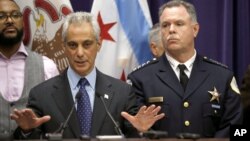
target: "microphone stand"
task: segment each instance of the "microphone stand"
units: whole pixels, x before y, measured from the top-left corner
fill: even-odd
[[[104,106],[106,112],[112,121],[114,123],[117,134],[121,135],[123,138],[125,137],[120,128],[118,123],[116,122],[111,114],[108,109],[104,101],[104,100],[103,96],[98,93],[97,94],[100,98]]]
[[[62,140],[62,138],[65,128],[66,128],[70,118],[72,114],[75,107],[75,105],[77,102],[81,94],[78,92],[76,95],[75,99],[76,99],[70,111],[69,115],[68,115],[66,120],[60,124],[59,128],[54,132],[52,133],[48,133],[45,135],[48,140],[55,141]]]

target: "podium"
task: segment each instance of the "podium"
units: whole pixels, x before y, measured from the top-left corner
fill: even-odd
[[[150,140],[152,139],[136,138],[127,138],[123,139],[102,139],[104,140],[98,139],[91,139],[87,140],[73,139],[64,139],[60,141],[228,141],[231,139],[227,138],[208,138],[192,139],[180,139],[172,138],[158,139],[154,139]],[[49,141],[47,140],[28,140],[31,141]],[[16,141],[28,141],[26,140],[13,140]]]

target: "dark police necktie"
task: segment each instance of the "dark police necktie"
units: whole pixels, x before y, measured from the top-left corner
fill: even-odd
[[[79,81],[78,85],[80,86],[79,93],[80,91],[81,95],[78,100],[77,105],[77,113],[80,125],[81,131],[81,135],[85,135],[89,136],[90,134],[91,125],[92,113],[90,101],[89,96],[85,88],[86,85],[88,85],[88,83],[87,79],[83,78]]]
[[[184,71],[186,68],[187,67],[183,64],[179,64],[178,66],[180,70],[180,82],[185,92],[185,90],[189,79]]]

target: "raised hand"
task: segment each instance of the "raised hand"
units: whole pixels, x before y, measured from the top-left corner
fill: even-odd
[[[16,121],[16,122],[21,129],[25,132],[28,132],[44,123],[50,120],[51,117],[49,116],[37,117],[37,116],[31,109],[25,108],[27,109],[20,110],[14,109],[13,113],[10,116],[11,119]]]
[[[126,112],[122,112],[121,115],[131,123],[138,131],[143,132],[147,131],[148,129],[152,127],[154,123],[165,116],[165,114],[164,113],[158,114],[158,113],[161,109],[161,107],[160,106],[150,105],[149,107],[145,106],[142,106],[138,112],[135,116],[133,116]]]

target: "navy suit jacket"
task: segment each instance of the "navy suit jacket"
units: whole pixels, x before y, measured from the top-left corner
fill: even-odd
[[[152,61],[134,71],[128,76],[128,80],[131,81],[134,90],[141,104],[151,104],[151,102],[162,106],[161,112],[164,112],[166,116],[155,124],[151,129],[168,131],[170,137],[175,137],[177,133],[195,133],[199,134],[203,137],[229,137],[229,128],[231,124],[240,124],[242,119],[242,109],[240,99],[240,95],[235,92],[230,85],[233,77],[233,73],[219,63],[197,55],[193,67],[185,92],[184,91],[177,77],[169,63],[165,55],[157,60]],[[211,101],[212,95],[207,91],[214,92],[214,88],[216,88],[219,94],[219,101],[215,100]]]
[[[51,120],[40,127],[34,130],[27,138],[37,138],[44,137],[44,133],[52,133],[57,130],[62,122],[64,122],[69,114],[72,107],[74,103],[69,85],[66,70],[64,73],[40,84],[33,88],[30,92],[30,94],[27,107],[33,109],[38,116],[51,115]],[[101,94],[107,94],[109,98],[104,98],[105,102],[111,114],[118,123],[120,126],[124,134],[128,137],[132,137],[137,136],[137,132],[125,119],[121,117],[121,112],[126,111],[131,114],[135,114],[138,110],[136,105],[135,96],[132,92],[131,86],[119,80],[106,75],[97,70],[96,91]],[[96,135],[116,135],[115,126],[106,112],[99,96],[95,95],[94,107],[93,111],[92,120],[91,137],[96,137]],[[64,131],[63,138],[79,138],[80,134],[80,129],[76,113],[76,109],[74,109],[72,116],[69,121],[68,126]],[[16,129],[15,138],[24,138],[20,133],[20,129]]]

